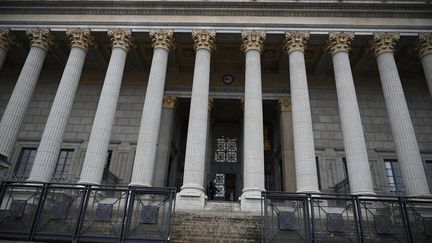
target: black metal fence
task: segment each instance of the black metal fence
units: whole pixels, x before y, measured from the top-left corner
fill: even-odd
[[[74,241],[92,241],[115,242],[133,241],[146,242],[169,242],[173,220],[173,214],[175,199],[175,188],[152,188],[101,186],[97,186],[70,184],[44,184],[9,182],[3,181],[0,187],[0,239],[18,239],[30,241],[51,240]]]
[[[263,192],[262,197],[263,242],[371,242],[409,242],[413,243],[432,242],[432,198],[421,198],[386,196],[366,196],[323,194],[303,194],[276,192]]]

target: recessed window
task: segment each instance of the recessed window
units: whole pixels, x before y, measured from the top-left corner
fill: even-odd
[[[69,174],[72,163],[73,155],[74,150],[69,150],[63,149],[65,150],[61,150],[59,156],[56,167],[53,177],[54,180],[64,180],[68,178],[69,178],[70,174]]]
[[[23,180],[27,179],[30,175],[32,169],[36,154],[37,150],[36,148],[23,148],[20,154],[15,172],[16,178]],[[72,163],[73,154],[73,150],[66,149],[62,149],[60,152],[55,169],[54,173],[52,176],[52,180],[56,181],[63,180],[67,179],[70,175],[70,170]]]
[[[402,193],[405,192],[405,187],[403,181],[399,164],[397,160],[391,159],[386,159],[388,160],[384,160],[385,165],[385,169],[388,186],[388,191],[394,193],[394,192],[398,193]]]
[[[29,176],[32,168],[36,153],[36,148],[23,148],[21,151],[17,164],[18,167],[16,167],[15,174],[18,179],[27,179]]]

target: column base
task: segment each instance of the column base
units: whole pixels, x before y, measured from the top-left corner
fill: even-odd
[[[98,183],[95,181],[84,180],[80,180],[76,183],[78,184],[91,185],[100,185],[100,183]]]
[[[406,196],[411,197],[427,198],[431,198],[432,196],[432,194],[428,193],[412,193],[414,194],[409,194]]]
[[[198,189],[192,188],[184,188],[186,189],[182,189],[178,194],[177,192],[176,201],[176,211],[179,210],[179,211],[186,210],[204,210],[205,200],[205,195],[203,191]]]
[[[240,201],[241,211],[258,212],[262,211],[261,210],[261,200],[262,196],[261,193],[265,190],[255,189],[243,189],[243,192],[240,198]]]
[[[297,190],[296,193],[303,193],[307,194],[305,193],[314,194],[318,194],[322,193],[318,190],[314,189],[303,189],[301,190]]]
[[[26,182],[33,183],[45,183],[50,182],[42,178],[34,178],[31,177],[27,179]]]
[[[352,195],[358,195],[371,196],[375,196],[377,195],[374,191],[370,192],[372,191],[360,191],[356,192],[351,192]]]
[[[152,185],[146,183],[132,182],[128,185],[131,187],[152,187]]]

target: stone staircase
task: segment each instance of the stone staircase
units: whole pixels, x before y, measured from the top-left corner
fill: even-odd
[[[261,242],[261,218],[258,212],[254,214],[250,213],[240,212],[239,205],[238,203],[223,202],[208,202],[204,211],[176,211],[175,214],[173,233],[171,239],[172,243],[201,242],[209,243],[242,242]]]

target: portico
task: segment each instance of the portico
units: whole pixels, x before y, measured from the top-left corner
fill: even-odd
[[[372,145],[368,141],[362,122],[364,118],[356,95],[355,80],[362,71],[363,65],[376,65],[368,53],[358,51],[365,47],[372,48],[377,59],[379,72],[375,78],[381,81],[396,151],[408,195],[429,195],[428,181],[402,89],[390,84],[399,70],[393,63],[391,54],[396,45],[397,34],[376,32],[373,36],[362,33],[329,31],[325,34],[314,34],[307,31],[288,31],[270,34],[259,28],[231,33],[219,33],[217,29],[194,29],[186,33],[174,29],[160,29],[149,32],[135,32],[130,29],[111,29],[107,32],[86,29],[72,28],[68,32],[54,31],[56,37],[66,33],[71,39],[70,61],[66,66],[36,153],[36,159],[30,171],[29,181],[49,182],[56,168],[56,160],[67,135],[67,127],[81,73],[88,52],[93,63],[100,53],[90,49],[90,41],[102,42],[104,34],[108,34],[110,46],[105,46],[110,52],[106,70],[97,72],[106,74],[101,93],[94,94],[99,99],[84,148],[82,165],[75,168],[78,183],[98,185],[102,182],[106,167],[106,154],[115,139],[135,155],[125,154],[130,172],[122,172],[125,176],[122,183],[133,187],[174,186],[180,189],[177,198],[177,209],[203,209],[207,200],[240,201],[242,211],[258,211],[262,191],[269,190],[280,190],[305,193],[317,193],[323,190],[320,177],[323,173],[317,161],[317,151],[333,151],[345,159],[345,172],[349,183],[350,193],[364,195],[377,194],[373,176],[378,170],[370,165]],[[23,67],[16,86],[7,104],[0,127],[4,161],[10,163],[25,112],[28,108],[36,82],[44,60],[45,51],[52,42],[52,30],[43,29],[27,31],[30,38],[39,38],[32,47],[28,58],[32,62]],[[147,83],[139,95],[145,98],[136,102],[137,114],[133,123],[123,124],[125,131],[129,125],[135,127],[130,140],[116,137],[116,123],[122,119],[117,103],[121,103],[122,81],[125,85]],[[324,74],[327,83],[335,81],[334,90],[337,96],[336,118],[325,118],[318,109],[319,105],[309,91],[311,84],[316,90],[318,79]],[[321,133],[318,122],[337,123],[331,129],[339,131],[340,144],[320,145]],[[422,61],[427,78],[427,42],[423,40],[431,35],[419,35]],[[353,63],[349,57],[352,45],[356,50],[355,56],[364,55]],[[95,78],[83,75],[84,85],[100,82]],[[404,43],[414,43],[417,36],[404,37]],[[329,54],[320,51],[319,46],[328,46]],[[211,183],[216,189],[210,196],[208,188]],[[142,70],[131,68],[131,64],[141,66]],[[18,84],[31,81],[31,86]],[[10,41],[5,34],[2,41]],[[2,33],[15,32],[5,29]],[[334,73],[328,72],[332,65]]]

